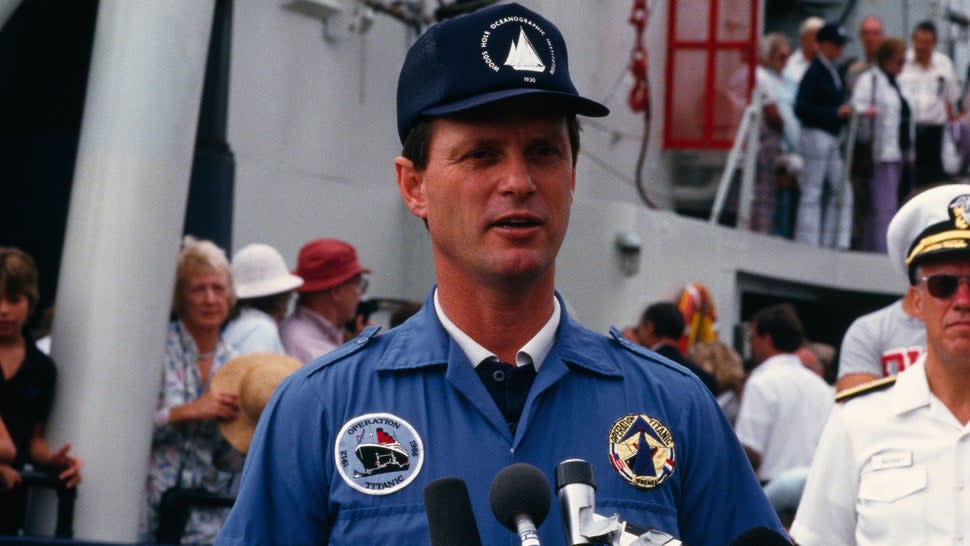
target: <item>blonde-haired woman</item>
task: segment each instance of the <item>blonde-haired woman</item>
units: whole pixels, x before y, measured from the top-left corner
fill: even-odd
[[[165,492],[173,488],[202,490],[215,495],[231,495],[243,455],[234,451],[218,433],[217,421],[235,418],[238,412],[237,395],[209,390],[210,379],[217,369],[234,355],[222,341],[220,331],[233,303],[233,282],[229,263],[224,251],[210,241],[186,237],[178,261],[172,308],[175,319],[169,324],[148,472],[147,509],[142,524],[142,539],[148,541],[158,540],[160,511],[159,505]],[[198,508],[192,510],[184,527],[182,543],[212,543],[229,511],[223,508]]]
[[[718,389],[715,394],[718,404],[733,425],[739,410],[740,394],[745,378],[745,374],[741,358],[733,348],[719,340],[714,340],[697,344],[687,353],[687,357],[693,360],[715,377]]]

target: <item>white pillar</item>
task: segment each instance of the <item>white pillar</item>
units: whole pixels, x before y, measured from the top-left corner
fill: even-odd
[[[84,462],[74,521],[76,539],[134,541],[144,496],[146,470],[175,265],[183,223],[214,5],[214,0],[135,2],[128,0],[100,0],[99,11],[57,297],[52,350],[60,375],[47,437],[54,449],[69,439]]]
[[[20,0],[0,0],[0,28],[2,28],[20,3]]]

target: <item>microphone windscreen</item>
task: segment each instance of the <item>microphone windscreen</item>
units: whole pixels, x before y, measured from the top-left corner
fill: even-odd
[[[733,540],[729,546],[791,546],[792,542],[776,532],[770,529],[763,527],[755,527],[744,532]]]
[[[516,518],[520,515],[526,515],[538,529],[548,514],[551,501],[550,484],[542,472],[536,467],[526,463],[515,463],[506,467],[496,475],[490,487],[489,498],[492,511],[500,523],[514,532],[517,530]]]
[[[446,477],[431,482],[424,489],[425,507],[429,524],[430,546],[481,546],[481,541],[466,484],[462,479],[455,477]]]

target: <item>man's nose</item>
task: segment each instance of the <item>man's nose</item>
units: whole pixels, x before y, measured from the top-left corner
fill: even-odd
[[[500,188],[501,192],[517,195],[526,195],[531,193],[536,189],[529,166],[528,159],[518,152],[514,154],[509,154],[504,163]]]

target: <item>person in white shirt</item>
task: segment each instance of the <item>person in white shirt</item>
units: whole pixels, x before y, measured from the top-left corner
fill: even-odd
[[[279,324],[284,318],[294,291],[304,283],[302,278],[289,272],[283,258],[277,250],[269,245],[256,243],[245,246],[236,253],[231,263],[237,300],[236,307],[223,331],[223,341],[235,349],[238,355],[267,352],[272,353],[286,353],[279,334]]]
[[[916,26],[912,35],[912,49],[907,51],[905,64],[899,76],[899,83],[904,93],[911,100],[916,127],[916,140],[915,187],[921,187],[947,179],[942,160],[943,132],[948,122],[955,119],[954,105],[959,99],[960,92],[952,62],[946,55],[934,49],[937,42],[937,29],[931,21],[923,21]],[[900,193],[907,194],[910,188],[903,188]]]
[[[799,27],[799,48],[789,57],[783,71],[784,75],[796,83],[800,83],[801,79],[817,52],[818,46],[816,39],[816,33],[824,26],[825,22],[821,17],[812,16],[805,19]]]
[[[862,250],[886,253],[886,230],[899,205],[898,195],[899,185],[902,179],[904,163],[911,163],[914,157],[913,145],[915,137],[915,126],[909,100],[903,93],[896,81],[904,66],[905,42],[896,38],[889,38],[881,42],[877,50],[876,65],[861,75],[856,82],[851,101],[853,109],[867,118],[861,121],[870,133],[873,167],[869,183],[869,205],[862,237]]]
[[[767,483],[786,470],[811,464],[813,454],[825,420],[834,403],[833,390],[817,374],[805,367],[795,353],[805,342],[801,323],[790,305],[780,304],[761,309],[751,319],[751,350],[756,366],[745,383],[735,430],[760,480]]]
[[[790,58],[790,45],[783,34],[773,33],[765,36],[762,42],[759,64],[756,68],[756,86],[762,97],[762,123],[759,142],[757,179],[755,183],[749,227],[752,231],[764,233],[776,233],[774,222],[776,214],[776,171],[783,153],[794,151],[791,142],[797,142],[798,124],[794,111],[795,84],[782,73],[786,60]],[[790,135],[795,135],[795,140],[790,140]]]
[[[970,536],[970,430],[970,222],[970,185],[952,184],[928,189],[907,202],[892,220],[888,232],[890,262],[914,289],[913,305],[926,330],[926,353],[911,367],[894,377],[880,380],[846,398],[833,411],[821,437],[790,534],[800,546],[831,545],[895,545],[964,544]]]

